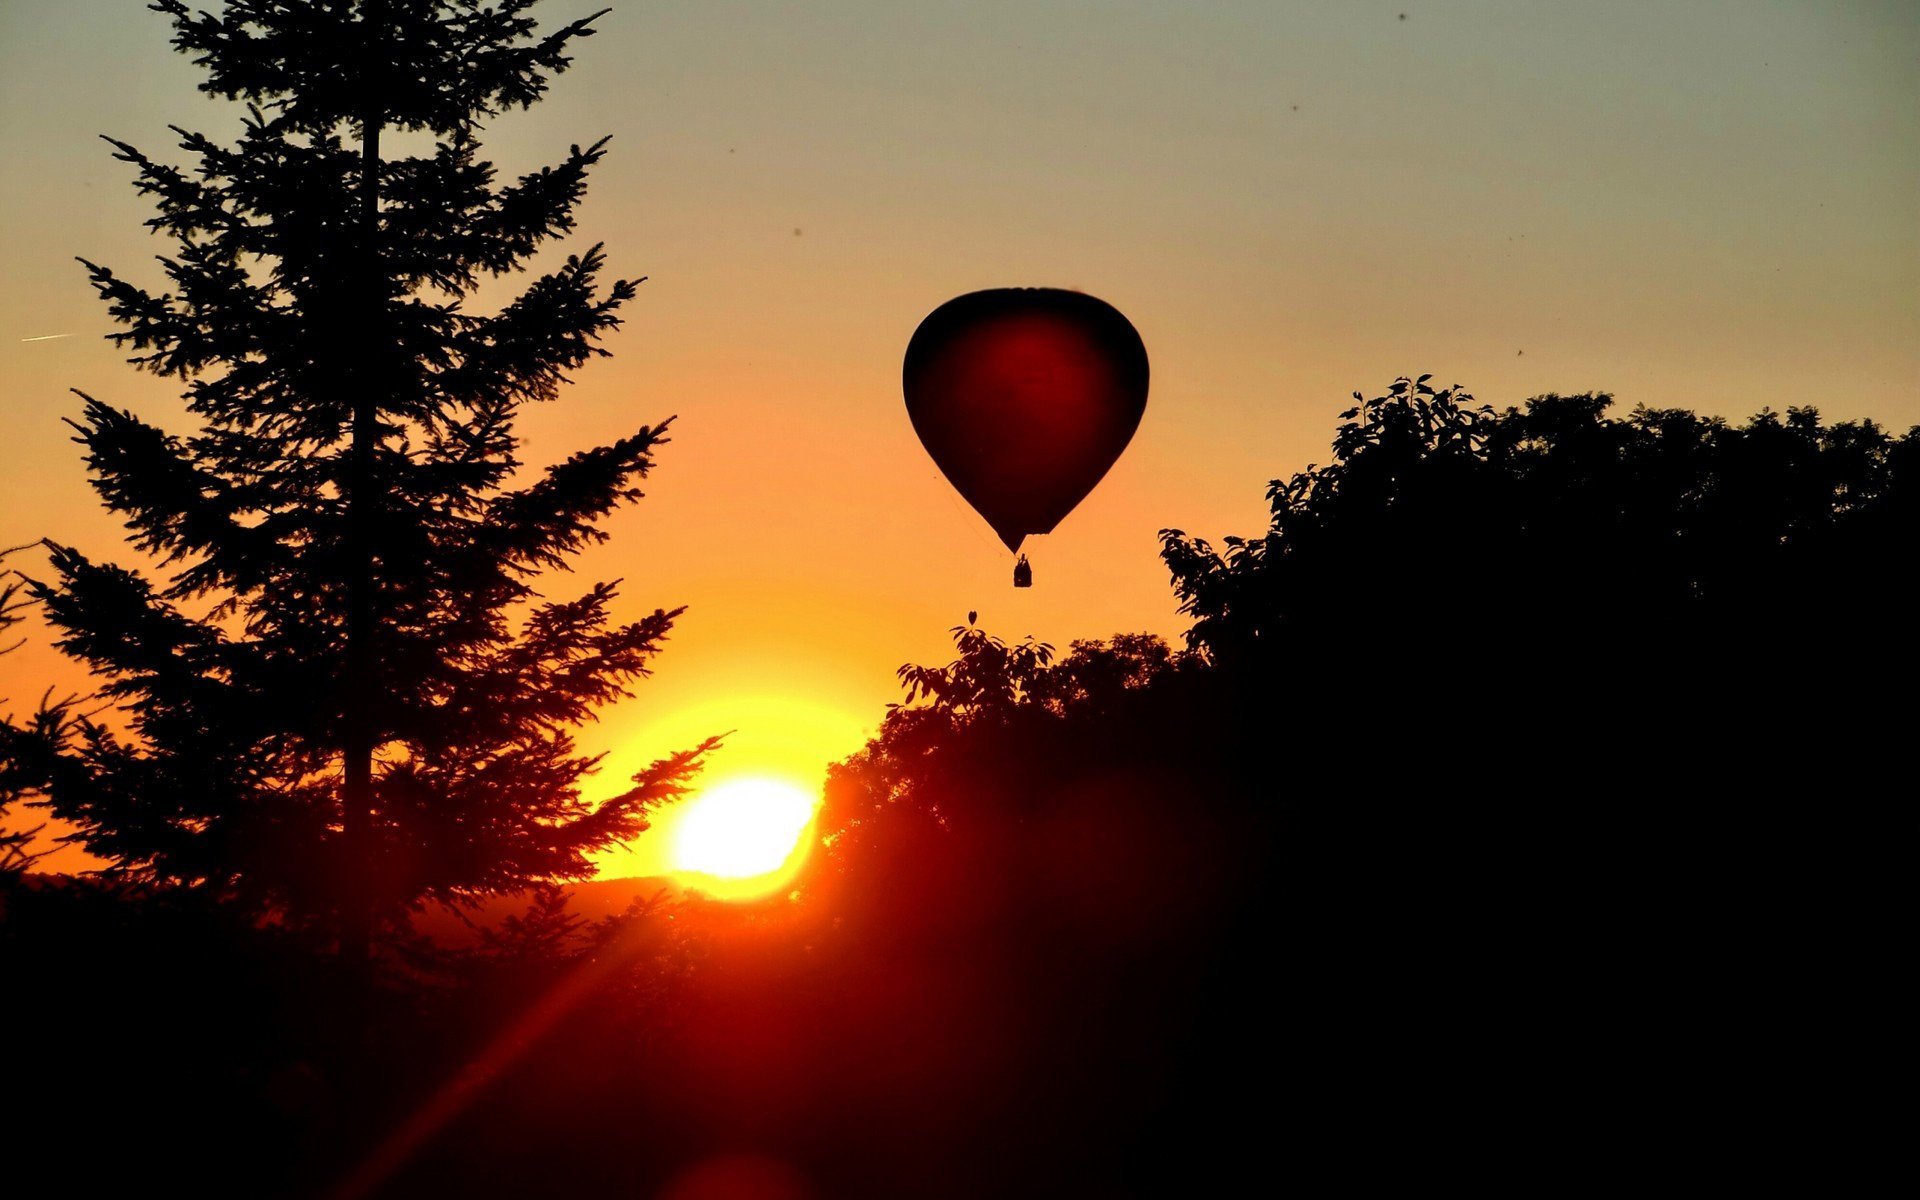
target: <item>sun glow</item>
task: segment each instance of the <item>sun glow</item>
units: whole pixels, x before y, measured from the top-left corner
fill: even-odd
[[[725,899],[749,899],[771,894],[789,882],[806,859],[817,801],[799,786],[771,778],[744,778],[725,781],[701,792],[679,815],[674,830],[672,863],[688,887]]]

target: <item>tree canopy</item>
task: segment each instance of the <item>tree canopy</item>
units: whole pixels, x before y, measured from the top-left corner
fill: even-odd
[[[1221,548],[1177,530],[1163,531],[1163,550],[1194,648],[1225,662],[1265,651],[1296,654],[1331,628],[1385,637],[1423,627],[1444,644],[1444,620],[1471,621],[1499,637],[1548,636],[1570,624],[1617,627],[1640,636],[1677,622],[1689,637],[1777,621],[1868,620],[1886,636],[1905,636],[1895,615],[1913,610],[1913,574],[1906,561],[1917,525],[1915,478],[1920,429],[1895,437],[1868,420],[1826,425],[1812,406],[1762,413],[1742,425],[1681,410],[1635,409],[1623,418],[1611,416],[1611,395],[1544,395],[1498,413],[1457,388],[1433,389],[1421,375],[1344,411],[1329,461],[1268,485],[1271,524],[1262,536],[1226,538]]]
[[[1220,545],[1168,529],[1163,554],[1190,626],[1184,651],[1134,634],[1053,651],[959,625],[952,662],[900,669],[905,696],[864,750],[832,768],[821,818],[829,852],[812,883],[866,977],[910,995],[966,995],[965,1008],[926,1001],[955,1060],[1045,1062],[995,1099],[996,1125],[1033,1132],[1008,1169],[1024,1180],[1071,1162],[1075,1183],[1143,1194],[1228,1189],[1258,1169],[1277,1128],[1320,1152],[1383,1129],[1422,1155],[1455,1153],[1469,1117],[1550,1145],[1566,1119],[1604,1122],[1614,1078],[1744,1079],[1793,998],[1812,988],[1868,986],[1890,949],[1886,920],[1910,909],[1911,804],[1902,787],[1905,710],[1886,685],[1913,677],[1916,431],[1894,436],[1865,421],[1826,425],[1810,407],[1734,423],[1674,410],[1611,416],[1606,395],[1544,396],[1501,412],[1407,378],[1342,414],[1330,461],[1270,485],[1270,529]]]

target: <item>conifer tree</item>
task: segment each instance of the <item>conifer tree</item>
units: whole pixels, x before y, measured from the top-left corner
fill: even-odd
[[[620,796],[590,804],[580,787],[597,760],[577,750],[570,730],[645,674],[679,609],[615,624],[609,582],[553,599],[535,586],[602,534],[595,523],[638,492],[668,426],[654,424],[520,480],[514,420],[597,354],[638,281],[603,282],[600,246],[567,258],[489,314],[465,306],[483,280],[519,271],[548,242],[568,232],[605,138],[508,183],[480,153],[484,121],[538,100],[600,13],[543,33],[527,13],[535,0],[229,0],[216,15],[161,0],[150,6],[173,21],[173,45],[207,72],[201,90],[246,105],[243,129],[231,144],[175,127],[190,165],[175,167],[108,138],[159,211],[147,224],[172,241],[164,290],[150,290],[107,267],[85,263],[140,368],[180,380],[196,431],[179,436],[88,396],[76,427],[96,491],[167,574],[160,580],[52,544],[52,575],[33,584],[64,650],[90,666],[125,718],[74,725],[46,757],[45,798],[90,850],[136,876],[204,888],[296,923],[338,931],[343,950],[359,956],[380,922],[429,899],[454,903],[590,873],[589,852],[639,833],[649,808],[678,794],[706,746],[655,762]],[[390,133],[422,153],[383,154]]]

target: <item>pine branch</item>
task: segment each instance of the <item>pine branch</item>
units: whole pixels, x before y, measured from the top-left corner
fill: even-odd
[[[487,507],[487,549],[523,569],[564,566],[568,556],[606,536],[594,524],[620,504],[636,501],[644,495],[632,482],[645,476],[652,466],[652,450],[670,440],[665,437],[671,418],[611,445],[573,454],[563,463],[549,469],[542,480],[525,489],[500,495]]]

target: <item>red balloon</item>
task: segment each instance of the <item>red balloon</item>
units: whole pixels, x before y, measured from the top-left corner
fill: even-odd
[[[903,371],[905,402],[913,427],[941,472],[1013,551],[1030,534],[1048,534],[1101,480],[1128,444],[1143,415],[1148,390],[1149,362],[1139,334],[1118,309],[1085,293],[1046,288],[1007,288],[968,293],[945,303],[924,319],[908,344]]]

